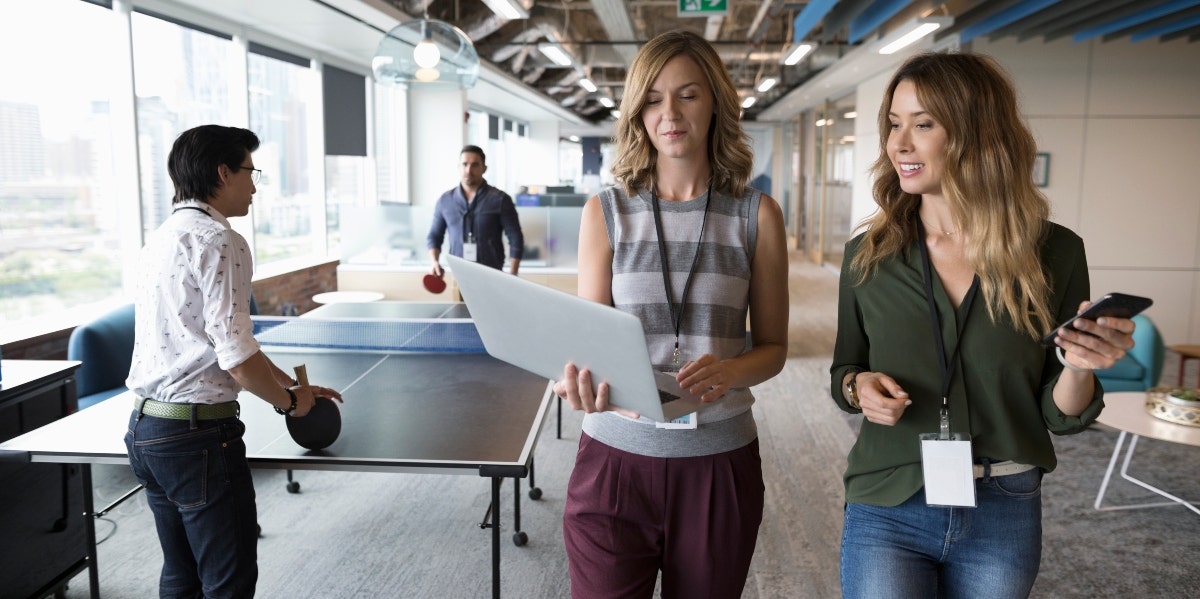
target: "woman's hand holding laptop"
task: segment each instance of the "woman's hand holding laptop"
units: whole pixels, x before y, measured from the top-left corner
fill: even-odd
[[[641,416],[636,412],[608,404],[609,388],[607,382],[601,382],[598,387],[593,387],[590,370],[585,369],[580,372],[573,363],[568,362],[564,368],[563,377],[554,383],[553,390],[556,395],[567,400],[573,409],[591,413],[611,410],[633,419],[637,419]]]

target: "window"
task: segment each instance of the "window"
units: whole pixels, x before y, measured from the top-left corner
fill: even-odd
[[[256,266],[288,258],[324,253],[324,238],[314,236],[313,218],[321,214],[321,186],[316,186],[310,178],[321,165],[310,158],[310,123],[315,119],[319,124],[320,114],[314,114],[312,100],[319,93],[316,73],[307,66],[308,60],[251,43],[248,61],[248,79],[250,128],[260,137],[261,145],[254,155],[254,164],[265,172],[262,181],[258,186],[253,205]]]
[[[330,65],[325,65],[322,72],[325,146],[325,188],[326,210],[325,217],[327,246],[331,254],[339,255],[341,247],[341,217],[344,207],[373,204],[376,194],[368,187],[371,180],[367,146],[367,110],[365,77]]]
[[[376,180],[379,203],[411,203],[409,196],[408,164],[409,162],[407,116],[408,109],[406,92],[400,86],[376,83],[373,87],[374,91],[374,115]]]
[[[133,13],[132,28],[141,187],[141,208],[144,233],[148,235],[157,229],[171,213],[174,190],[167,168],[169,152],[175,140],[183,131],[204,124],[236,125],[234,104],[235,96],[240,99],[240,86],[232,89],[230,74],[240,71],[236,67],[241,51],[230,39],[145,14]]]
[[[18,333],[12,325],[38,317],[50,322],[69,309],[118,300],[121,290],[121,234],[117,206],[120,201],[114,166],[111,91],[119,61],[114,51],[119,45],[110,10],[76,0],[45,0],[11,4],[0,22],[0,84],[0,322],[7,337]]]

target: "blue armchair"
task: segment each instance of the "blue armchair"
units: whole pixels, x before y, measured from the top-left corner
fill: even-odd
[[[1152,321],[1144,315],[1133,316],[1136,327],[1133,337],[1135,345],[1126,355],[1109,369],[1097,370],[1096,374],[1105,392],[1136,391],[1144,391],[1159,384],[1163,367],[1165,348],[1161,335]]]
[[[82,361],[82,366],[76,371],[76,380],[79,410],[126,391],[125,380],[129,372],[134,344],[134,304],[126,304],[107,313],[89,323],[76,327],[68,340],[67,359]]]
[[[124,384],[130,369],[134,345],[135,311],[133,304],[126,304],[103,315],[91,322],[76,328],[68,340],[67,359],[81,361],[83,365],[76,371],[76,380],[79,409],[84,409],[127,390]],[[258,315],[258,308],[255,298],[251,295],[250,314]]]

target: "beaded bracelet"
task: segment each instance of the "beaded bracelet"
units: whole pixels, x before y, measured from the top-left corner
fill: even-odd
[[[290,405],[288,409],[284,410],[278,407],[274,407],[276,412],[281,415],[290,416],[294,412],[297,407],[297,397],[292,388],[285,388],[290,397]]]

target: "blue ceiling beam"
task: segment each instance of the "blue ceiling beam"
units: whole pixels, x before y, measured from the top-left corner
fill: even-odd
[[[1026,0],[986,19],[966,27],[960,33],[960,41],[965,43],[975,38],[986,34],[1017,21],[1058,3],[1061,0]]]
[[[879,27],[909,4],[911,0],[876,0],[851,22],[849,28],[849,44],[857,43]]]
[[[1138,42],[1147,39],[1176,32],[1200,25],[1200,15],[1198,15],[1169,24],[1147,30],[1131,36],[1131,42]]]
[[[809,2],[801,12],[797,16],[794,21],[793,43],[803,40],[816,26],[834,6],[838,0],[815,0]]]
[[[1200,0],[1174,0],[1105,24],[1094,28],[1076,33],[1073,38],[1076,43],[1132,27],[1163,16],[1188,8],[1200,5]]]

